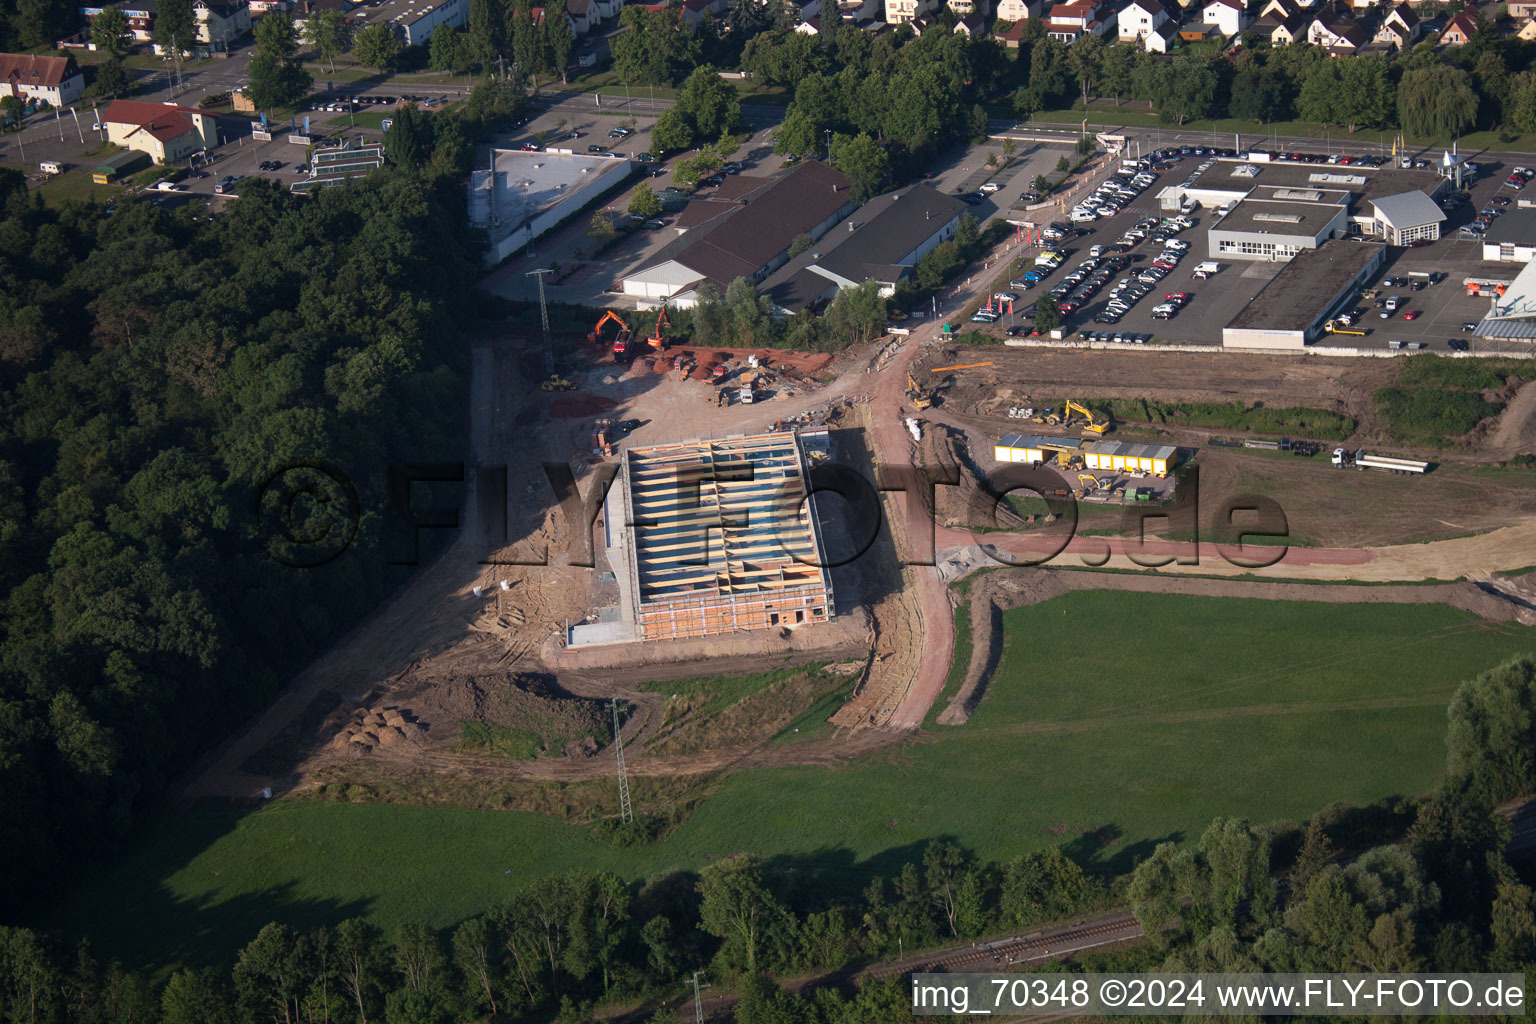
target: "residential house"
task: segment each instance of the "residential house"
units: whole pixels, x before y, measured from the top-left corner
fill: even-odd
[[[58,107],[78,100],[83,93],[83,76],[71,57],[44,56],[0,53],[0,96],[17,96],[24,100],[45,101],[51,106]]]
[[[1507,12],[1510,18],[1516,21],[1521,21],[1536,18],[1536,0],[1510,0],[1506,5]]]
[[[1090,32],[1102,36],[1113,26],[1116,15],[1093,0],[1073,0],[1073,2],[1053,4],[1046,25],[1047,34],[1065,44],[1069,45],[1085,34]]]
[[[302,37],[309,19],[316,13],[323,10],[347,11],[353,6],[349,0],[295,0],[292,9],[292,16],[295,28]]]
[[[110,143],[147,154],[157,163],[166,164],[183,160],[199,150],[213,148],[219,143],[216,116],[201,109],[129,100],[115,100],[100,117]]]
[[[986,0],[946,0],[946,5],[958,18],[963,19],[977,13],[986,14],[987,7]]]
[[[1302,10],[1301,5],[1293,0],[1264,0],[1256,10],[1256,17],[1260,19],[1271,18],[1277,23],[1283,22]]]
[[[288,0],[249,0],[249,10],[252,15],[264,14],[270,12],[285,13],[294,5]]]
[[[1530,20],[1525,22],[1517,33],[1517,37],[1524,41],[1536,41],[1536,20]]]
[[[251,10],[246,0],[194,0],[193,9],[196,26],[196,38],[187,41],[185,49],[190,51],[198,45],[214,50],[227,50],[230,44],[251,30]],[[131,0],[121,7],[127,19],[131,38],[138,43],[151,43],[156,5],[155,0]],[[102,12],[104,5],[83,7],[78,10],[89,22]],[[155,52],[161,52],[161,48],[156,44]]]
[[[725,14],[727,6],[726,0],[683,0],[681,11],[681,21],[685,26],[696,27],[706,13],[718,20]]]
[[[1464,10],[1451,18],[1446,27],[1441,34],[1440,41],[1447,45],[1464,45],[1469,42],[1475,34],[1477,29],[1475,18],[1470,11]]]
[[[1236,37],[1254,21],[1243,0],[1207,0],[1202,11],[1202,22],[1212,25],[1225,36],[1229,38]]]
[[[999,0],[996,10],[996,16],[998,20],[1015,23],[1025,21],[1035,16],[1038,9],[1028,0]]]
[[[574,32],[578,35],[585,35],[593,25],[593,13],[591,0],[567,0],[567,10]]]
[[[1159,27],[1171,19],[1162,0],[1131,0],[1117,14],[1118,39],[1122,42],[1132,42],[1139,43]]]
[[[996,37],[1007,49],[1016,49],[1020,47],[1026,21],[1017,21],[1009,24],[1007,28]]]
[[[815,37],[820,36],[822,32],[822,25],[819,18],[811,18],[803,20],[795,26],[794,31],[798,33],[809,35]]]
[[[1298,40],[1304,40],[1313,18],[1304,12],[1299,12],[1272,26],[1267,34],[1272,46],[1287,46]],[[1260,18],[1252,27],[1257,30],[1266,19]]]
[[[1160,25],[1142,39],[1141,45],[1147,52],[1165,54],[1175,47],[1181,35],[1180,29],[1176,22],[1170,20]]]
[[[988,26],[985,15],[980,13],[971,13],[957,20],[953,31],[958,34],[963,34],[970,38],[982,38],[987,34]]]
[[[1313,19],[1306,32],[1305,40],[1326,50],[1333,56],[1351,56],[1369,43],[1370,37],[1346,11],[1339,9],[1331,9],[1323,12]]]
[[[1374,37],[1375,42],[1382,44],[1391,50],[1400,51],[1410,47],[1418,38],[1422,31],[1422,22],[1406,3],[1402,3],[1392,9],[1382,18]]]
[[[885,22],[892,25],[911,24],[921,16],[929,13],[937,7],[937,0],[885,0]]]

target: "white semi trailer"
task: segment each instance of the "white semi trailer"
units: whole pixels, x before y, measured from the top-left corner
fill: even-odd
[[[1362,449],[1352,451],[1342,448],[1336,448],[1332,455],[1332,463],[1336,468],[1379,469],[1401,474],[1423,475],[1427,471],[1431,463],[1370,453]]]

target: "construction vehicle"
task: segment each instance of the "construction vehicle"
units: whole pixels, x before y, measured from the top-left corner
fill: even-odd
[[[667,316],[667,308],[664,302],[657,317],[653,333],[646,339],[649,346],[656,351],[664,351],[667,346],[664,330],[670,323]]]
[[[1333,318],[1326,322],[1325,329],[1328,333],[1361,336],[1365,336],[1366,330],[1353,327],[1349,320],[1345,318]]]
[[[1378,469],[1398,474],[1422,475],[1428,471],[1430,463],[1422,461],[1399,458],[1370,453],[1362,449],[1351,451],[1342,447],[1334,449],[1331,462],[1335,468]]]
[[[612,310],[607,310],[589,334],[589,342],[595,344],[599,342],[604,327],[611,321],[618,326],[618,333],[615,337],[612,349],[616,362],[625,362],[630,358],[633,335],[632,329],[621,317]]]
[[[1063,425],[1068,424],[1074,411],[1088,421],[1084,424],[1083,429],[1098,435],[1102,435],[1109,430],[1111,425],[1108,419],[1095,420],[1093,412],[1084,406],[1072,400],[1067,399],[1061,421]]]
[[[730,373],[730,369],[724,362],[716,365],[711,369],[711,374],[710,379],[712,384],[721,384]]]
[[[923,391],[910,372],[907,372],[907,383],[908,387],[905,396],[918,410],[928,409],[932,404],[932,396]]]
[[[541,390],[549,392],[572,390],[575,388],[575,384],[557,374],[552,375],[540,385]]]
[[[1080,473],[1076,476],[1080,483],[1084,485],[1085,489],[1092,490],[1107,490],[1110,488],[1106,484],[1097,477],[1091,474],[1084,473]]]

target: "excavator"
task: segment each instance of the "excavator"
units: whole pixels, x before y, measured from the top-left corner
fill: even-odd
[[[589,342],[595,344],[599,342],[604,328],[610,321],[618,325],[619,332],[615,337],[612,350],[616,362],[626,362],[630,356],[633,332],[629,325],[612,310],[607,310],[589,334]]]
[[[923,391],[910,372],[907,372],[907,389],[904,396],[919,410],[928,409],[932,403],[931,395]]]
[[[1097,477],[1091,474],[1083,473],[1079,473],[1077,477],[1079,483],[1083,485],[1086,490],[1108,490],[1107,486]]]
[[[1109,419],[1096,420],[1092,411],[1075,401],[1067,400],[1063,412],[1061,421],[1064,426],[1069,423],[1074,412],[1080,414],[1087,422],[1083,425],[1083,429],[1103,436],[1111,427]]]
[[[667,316],[667,308],[664,302],[657,317],[653,333],[647,339],[648,346],[657,351],[664,351],[667,346],[664,330],[670,323]]]

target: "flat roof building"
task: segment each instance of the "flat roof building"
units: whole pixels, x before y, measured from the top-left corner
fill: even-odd
[[[1529,263],[1536,259],[1536,209],[1515,209],[1494,220],[1484,233],[1482,239],[1483,259],[1488,261]]]
[[[467,197],[470,224],[488,232],[492,243],[486,260],[493,265],[528,244],[624,182],[632,172],[633,165],[628,159],[573,153],[567,150],[526,151],[497,149],[492,154],[493,169],[472,171]]]
[[[776,433],[625,450],[622,469],[625,522],[633,524],[624,540],[628,593],[623,603],[634,611],[634,640],[682,638],[751,629],[792,627],[833,618],[832,588],[813,496],[806,495],[807,457],[800,432]]]
[[[1347,193],[1301,188],[1258,188],[1208,229],[1209,256],[1239,260],[1288,260],[1301,251],[1315,249],[1328,239],[1341,237],[1347,233]]]
[[[1230,348],[1303,349],[1321,330],[1323,325],[1386,260],[1387,247],[1379,243],[1332,241],[1313,249],[1300,250],[1240,311],[1223,330],[1223,345]]]
[[[1474,331],[1475,337],[1491,340],[1536,344],[1536,261],[1526,265],[1501,294],[1493,298],[1489,312],[1477,325]]]

